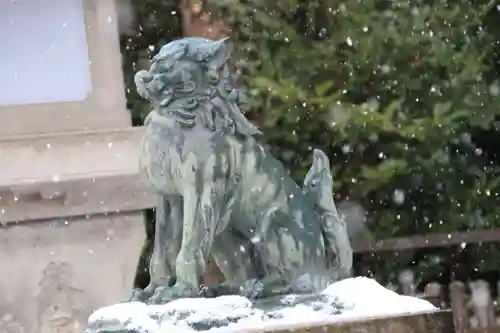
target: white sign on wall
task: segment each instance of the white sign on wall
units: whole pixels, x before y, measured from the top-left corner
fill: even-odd
[[[0,0],[0,106],[77,101],[84,101],[92,89],[88,49],[85,26],[82,0]]]

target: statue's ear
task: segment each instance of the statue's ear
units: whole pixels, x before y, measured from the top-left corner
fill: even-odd
[[[173,57],[175,60],[179,60],[183,59],[188,52],[188,45],[186,44],[182,44],[178,46],[178,47],[175,51]]]
[[[218,70],[222,68],[226,64],[229,59],[231,55],[232,49],[232,45],[229,37],[227,37],[214,42],[211,48],[210,57],[208,60],[209,65],[214,69]]]
[[[303,186],[304,188],[309,187],[312,183],[313,180],[317,173],[316,170],[315,170],[311,167],[308,171],[303,181]]]
[[[330,165],[329,160],[327,156],[322,150],[318,149],[314,149],[313,154],[313,166],[314,166],[319,170],[330,170]]]
[[[311,166],[309,170],[304,179],[304,186],[306,186],[312,182],[312,181],[317,175],[325,172],[330,173],[330,167],[329,160],[325,153],[318,149],[314,149],[313,154],[313,161]]]

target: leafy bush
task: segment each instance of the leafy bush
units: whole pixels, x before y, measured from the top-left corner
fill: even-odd
[[[491,226],[498,218],[497,194],[500,184],[498,166],[487,157],[474,139],[485,130],[497,129],[496,117],[499,112],[500,88],[496,76],[498,40],[491,18],[497,17],[498,9],[489,1],[353,1],[308,1],[288,0],[269,5],[267,1],[254,0],[219,7],[237,31],[238,67],[241,81],[254,93],[256,110],[264,115],[262,125],[269,141],[283,160],[293,169],[296,178],[301,179],[309,165],[310,152],[313,147],[325,148],[333,160],[338,198],[359,201],[369,210],[377,236],[383,237]]]
[[[251,101],[248,115],[258,121],[275,153],[289,168],[297,181],[301,181],[309,166],[312,148],[319,147],[331,156],[337,201],[349,200],[362,204],[368,212],[371,230],[377,239],[423,233],[487,228],[498,225],[500,174],[494,149],[487,141],[499,127],[500,86],[498,82],[500,28],[495,24],[500,18],[495,1],[440,0],[390,1],[360,0],[276,0],[223,0],[207,2],[209,10],[233,28],[236,78],[249,93]],[[164,41],[182,34],[167,27],[181,26],[165,14],[176,12],[174,1],[136,1],[143,16],[151,15],[151,7],[156,9],[156,20],[162,28]],[[494,258],[499,257],[496,248],[489,246],[486,254],[479,251],[485,267],[495,265]],[[143,114],[143,104],[131,92],[129,102],[136,114]],[[163,40],[156,35],[153,50]],[[150,45],[140,44],[142,50]]]

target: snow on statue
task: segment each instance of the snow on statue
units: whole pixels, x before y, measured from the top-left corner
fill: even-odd
[[[319,294],[313,296],[297,295],[280,296],[270,301],[252,301],[240,296],[224,296],[202,299],[197,298],[179,299],[163,305],[149,305],[139,302],[122,303],[103,308],[95,312],[89,319],[88,330],[84,333],[106,333],[117,332],[150,333],[179,332],[192,333],[203,329],[211,333],[226,332],[238,332],[247,329],[255,330],[294,325],[305,325],[330,323],[400,315],[432,312],[438,309],[428,302],[418,298],[400,295],[381,286],[374,280],[363,277],[345,279],[333,284]]]

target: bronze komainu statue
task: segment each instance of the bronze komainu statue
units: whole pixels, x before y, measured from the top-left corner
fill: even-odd
[[[236,292],[251,298],[257,298],[292,292],[313,292],[329,283],[349,275],[352,264],[352,253],[344,222],[339,218],[332,196],[332,181],[328,159],[319,149],[314,151],[313,165],[307,175],[302,189],[289,177],[283,166],[259,141],[260,131],[243,116],[238,106],[242,101],[242,94],[235,87],[227,65],[231,50],[228,38],[216,41],[193,37],[174,41],[164,46],[153,59],[150,70],[137,72],[135,80],[139,94],[151,102],[152,110],[146,119],[140,166],[144,179],[158,194],[154,248],[150,264],[151,283],[145,290],[136,291],[133,299],[154,303],[164,303],[176,298],[208,294],[219,289]],[[227,280],[223,285],[200,289],[209,256],[213,257]]]

